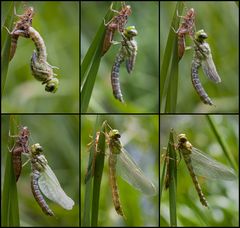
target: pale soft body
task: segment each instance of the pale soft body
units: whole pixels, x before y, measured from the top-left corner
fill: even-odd
[[[53,216],[54,214],[46,202],[42,194],[42,193],[48,198],[62,207],[67,210],[71,210],[75,202],[69,197],[66,194],[63,190],[57,178],[49,166],[47,161],[45,157],[42,153],[42,147],[37,143],[31,146],[29,157],[31,162],[32,175],[31,176],[31,184],[32,192],[37,202],[42,209],[42,210],[46,215]]]

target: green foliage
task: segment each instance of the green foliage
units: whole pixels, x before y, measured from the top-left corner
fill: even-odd
[[[8,67],[9,43],[8,44],[8,49],[1,49],[6,54],[2,55],[2,70],[7,71],[8,69],[7,77],[2,78],[4,89],[2,99],[2,111],[12,113],[25,112],[66,112],[70,113],[75,112],[79,112],[79,2],[29,2],[26,6],[33,6],[35,11],[33,19],[33,27],[39,32],[43,39],[47,48],[48,60],[49,64],[59,67],[55,72],[60,82],[58,91],[54,94],[50,94],[45,91],[43,85],[32,76],[30,65],[30,60],[35,47],[31,39],[19,38],[15,55]],[[9,16],[1,17],[1,24],[7,26],[11,31],[13,22],[19,19],[13,15],[13,7],[10,2],[4,2],[2,11]],[[2,26],[2,45],[5,40],[10,41],[10,36]],[[24,11],[24,3],[18,3],[17,14],[22,14]],[[13,19],[9,22],[9,17]],[[11,11],[9,9],[11,5]]]
[[[73,115],[69,116],[61,115],[46,116],[36,115],[32,116],[28,115],[23,115],[19,116],[15,116],[13,121],[15,128],[18,124],[29,127],[30,133],[30,146],[34,143],[40,143],[43,147],[44,153],[49,165],[56,175],[64,191],[74,200],[75,204],[72,210],[69,211],[65,210],[55,203],[47,199],[46,200],[49,206],[55,213],[56,217],[46,216],[35,200],[31,192],[30,179],[31,168],[29,163],[22,168],[22,172],[17,184],[18,190],[18,194],[20,225],[33,227],[34,226],[79,226],[79,142],[79,117]],[[1,165],[3,171],[9,169],[9,164],[4,163],[9,153],[8,149],[9,117],[5,114],[1,119],[2,127],[1,159],[2,163]],[[27,160],[25,156],[22,156],[23,160],[23,164]],[[6,175],[3,180],[7,182]],[[15,121],[19,118],[19,122]],[[17,218],[17,214],[13,215]]]
[[[210,106],[203,104],[194,89],[190,78],[191,66],[193,55],[193,49],[187,50],[179,63],[173,62],[178,65],[178,71],[176,65],[172,65],[173,50],[177,42],[171,41],[171,34],[175,35],[171,28],[175,19],[176,9],[180,3],[170,2],[161,2],[160,7],[160,29],[161,27],[160,40],[161,82],[161,89],[160,93],[161,103],[161,112],[194,112],[198,113],[223,112],[238,112],[238,85],[239,81],[238,72],[238,51],[239,47],[238,36],[238,30],[239,24],[237,19],[239,14],[237,5],[233,2],[221,2],[217,5],[210,2],[206,4],[202,2],[186,2],[184,5],[188,8],[194,8],[196,15],[195,25],[197,30],[203,29],[208,35],[207,41],[211,48],[214,62],[216,66],[218,73],[222,80],[218,85],[206,79],[201,68],[199,70],[200,80],[203,86],[215,105],[216,106]],[[186,46],[194,46],[192,41],[188,36],[186,39]],[[178,77],[170,77],[171,72],[178,72]],[[185,15],[187,11],[184,9],[181,14],[181,7],[178,14]],[[173,83],[173,86],[169,88],[165,86]],[[172,104],[177,103],[176,110]],[[174,29],[177,29],[178,27],[176,22]],[[167,81],[166,75],[170,75]],[[168,102],[170,105],[164,104]],[[169,96],[166,95],[168,92]],[[178,94],[176,95],[176,90]]]
[[[14,172],[13,168],[12,157],[10,152],[6,147],[4,150],[6,153],[6,167],[5,171],[3,187],[2,202],[2,207],[1,220],[2,226],[8,227],[15,226],[20,226],[19,215],[18,198],[16,184]],[[18,130],[16,124],[17,120],[18,119],[13,117],[15,116],[10,116],[9,120],[10,122],[10,126],[9,131],[11,135],[16,135],[18,134]],[[8,147],[9,149],[13,148],[14,144],[14,140],[13,137],[9,137]]]
[[[88,71],[94,67],[98,68],[98,59],[95,64],[92,59],[99,58],[99,48],[102,49],[102,42],[103,34],[101,29],[104,29],[103,20],[107,10],[109,10],[109,2],[81,2],[81,53],[82,59],[81,84],[86,83],[88,79],[85,75],[89,75],[88,87],[85,89],[86,93],[82,89],[81,100],[84,105],[84,111],[91,112],[135,112],[133,113],[142,112],[147,113],[157,112],[159,96],[158,97],[159,87],[158,89],[159,80],[158,63],[159,65],[158,54],[158,3],[154,2],[126,2],[126,4],[130,4],[132,9],[132,14],[129,18],[126,26],[134,25],[138,31],[138,35],[136,38],[138,45],[138,52],[135,67],[131,75],[128,74],[123,63],[120,69],[120,79],[123,96],[126,104],[122,104],[113,97],[110,79],[110,75],[116,54],[118,53],[119,45],[112,45],[108,51],[101,59],[101,63],[96,76]],[[93,46],[97,49],[92,50],[94,41],[96,36],[96,30],[99,38],[96,42],[101,46]],[[114,36],[114,41],[121,41],[122,38],[117,31]],[[113,9],[120,10],[120,2],[114,3]],[[85,100],[87,104],[90,96],[91,97],[89,105],[85,105]],[[88,63],[84,64],[87,57],[88,56]],[[110,17],[117,14],[108,14]],[[87,64],[92,68],[87,69]],[[110,21],[106,18],[106,22]]]

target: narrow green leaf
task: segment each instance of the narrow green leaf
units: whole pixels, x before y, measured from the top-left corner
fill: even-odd
[[[99,207],[100,191],[102,176],[104,166],[105,152],[105,128],[105,124],[103,124],[100,132],[98,148],[98,152],[96,157],[94,173],[93,195],[92,208],[92,212],[91,225],[92,227],[96,227],[98,224],[98,217]]]
[[[177,36],[173,29],[174,27],[174,29],[178,28],[180,20],[180,17],[177,17],[177,12],[181,13],[184,5],[183,2],[178,2],[175,11],[169,32],[166,46],[163,58],[160,75],[161,75],[160,84],[160,107],[161,111],[168,112],[175,112],[176,108],[177,98],[178,72],[178,63]]]
[[[224,139],[219,132],[218,133],[217,127],[213,119],[210,115],[206,115],[207,120],[211,128],[219,143],[219,144],[221,147],[227,159],[231,165],[236,171],[238,170],[238,166],[235,160],[229,150],[228,150]]]
[[[9,58],[11,42],[11,37],[8,33],[5,27],[6,27],[11,30],[13,25],[14,15],[13,11],[14,7],[14,6],[13,2],[4,2],[6,3],[1,2],[2,6],[4,10],[5,14],[3,17],[2,25],[3,25],[1,29],[1,44],[2,48],[1,55],[1,86],[2,84],[1,90],[3,96],[3,94],[7,77],[8,68],[9,62]]]
[[[171,226],[177,226],[177,215],[176,198],[177,180],[177,175],[176,156],[176,151],[174,143],[174,135],[175,133],[173,129],[171,129],[169,139],[168,147],[169,161],[169,192],[170,218],[170,222]]]
[[[8,150],[8,148],[6,148],[6,154],[7,152],[6,160],[6,164],[4,178],[3,186],[2,203],[2,211],[1,216],[2,226],[5,227],[20,226],[19,213],[18,201],[16,183],[15,178],[12,161],[12,158],[11,154]],[[10,130],[11,134],[17,135],[18,134],[17,123],[16,125],[17,118],[12,115],[11,117],[10,115]],[[12,148],[14,144],[14,139],[11,137],[9,137],[9,142],[7,147]]]
[[[87,112],[88,107],[93,89],[96,78],[100,63],[102,46],[104,38],[105,32],[105,26],[103,21],[100,25],[98,30],[93,41],[88,50],[87,53],[84,58],[81,65],[81,113],[83,113]],[[105,21],[109,21],[112,16],[113,16],[113,12],[109,9],[105,17]],[[118,3],[114,3],[113,6],[115,8],[120,4]]]

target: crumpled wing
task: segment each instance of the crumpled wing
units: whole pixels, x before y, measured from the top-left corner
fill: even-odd
[[[41,173],[38,182],[40,189],[45,196],[49,199],[63,207],[63,208],[67,210],[71,210],[74,204],[74,201],[69,197],[65,193],[60,185],[60,184],[52,170],[48,165],[45,166],[45,170],[42,172]]]
[[[206,58],[202,61],[202,67],[205,75],[211,80],[216,83],[220,83],[221,81],[221,79],[217,72],[215,65],[213,61],[213,60],[210,47],[207,43],[204,43],[205,47],[206,48],[208,49],[208,53],[205,52],[205,54]]]
[[[156,189],[154,185],[150,180],[150,179],[146,177],[142,171],[138,166],[131,158],[130,156],[125,149],[122,149],[120,154],[117,157],[117,173],[126,181],[135,188],[147,195],[155,195],[156,193]]]
[[[216,179],[231,180],[235,180],[236,178],[236,176],[233,169],[228,168],[222,164],[211,158],[207,156],[207,155],[196,148],[193,147],[191,156],[192,164],[194,171],[196,174],[197,175],[212,179]]]

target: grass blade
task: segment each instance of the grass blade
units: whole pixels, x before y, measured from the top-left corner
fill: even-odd
[[[218,131],[217,128],[216,124],[215,124],[213,119],[210,115],[206,115],[207,120],[211,128],[219,143],[219,144],[221,147],[227,159],[231,165],[235,170],[236,171],[238,170],[238,166],[235,160],[230,152],[227,148],[225,141]]]
[[[101,57],[102,46],[104,38],[105,32],[105,27],[104,22],[102,22],[96,34],[94,39],[87,52],[87,53],[84,58],[81,65],[81,113],[83,113],[87,112],[88,107],[93,89],[100,63]],[[113,16],[113,12],[109,9],[105,17],[105,21],[109,21],[112,16]],[[114,3],[113,6],[115,8],[120,4],[118,3]]]
[[[171,113],[176,111],[177,96],[178,74],[178,54],[177,39],[177,35],[174,33],[172,28],[178,28],[180,20],[180,19],[181,18],[177,17],[177,12],[181,13],[184,6],[182,2],[178,2],[175,11],[169,32],[166,47],[163,58],[160,75],[161,75],[160,90],[160,107],[161,111],[167,112],[171,112]]]
[[[1,216],[2,225],[3,227],[7,227],[20,226],[19,213],[18,200],[16,184],[15,177],[13,169],[12,158],[11,154],[7,151],[5,152],[7,153],[6,160],[6,166],[5,170],[3,186],[2,203],[2,211]],[[17,121],[16,117],[12,116],[10,116],[10,132],[15,135],[19,133],[18,132],[16,121]],[[9,137],[9,142],[8,144],[9,148],[12,148],[14,144],[14,139],[11,137]],[[6,150],[8,150],[7,147]]]

